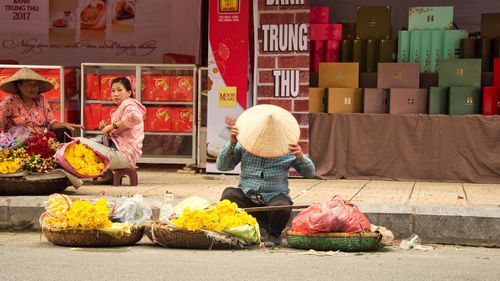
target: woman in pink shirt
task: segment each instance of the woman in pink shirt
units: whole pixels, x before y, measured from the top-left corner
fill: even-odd
[[[111,115],[111,124],[107,124],[103,119],[100,124],[100,128],[104,134],[103,143],[98,142],[92,139],[78,138],[81,143],[85,144],[107,156],[110,160],[110,170],[121,169],[134,167],[141,155],[144,136],[144,116],[146,112],[146,108],[139,102],[131,97],[133,94],[130,82],[126,77],[119,77],[112,80],[111,89],[112,100],[118,107],[116,111]]]
[[[53,130],[59,141],[64,141],[64,131],[69,133],[76,128],[82,127],[78,124],[64,123],[56,120],[52,111],[42,93],[49,91],[53,86],[51,83],[38,73],[28,68],[22,68],[6,80],[0,87],[2,91],[12,94],[0,101],[0,132],[5,131],[14,126],[22,126],[30,129],[33,134],[39,134],[47,132],[47,130]]]

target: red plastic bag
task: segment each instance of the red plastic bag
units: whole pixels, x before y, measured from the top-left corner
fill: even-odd
[[[71,144],[75,143],[79,143],[79,140],[71,137],[66,133],[66,137],[71,139],[71,141],[63,144],[56,152],[54,155],[56,162],[67,171],[72,174],[79,178],[86,179],[91,179],[92,177],[78,173],[73,167],[66,159],[64,154],[67,147]],[[105,172],[110,166],[110,161],[108,157],[101,153],[89,147],[91,149],[101,158],[104,165],[104,167],[101,172],[102,173],[98,176],[102,176]]]
[[[300,212],[292,221],[291,230],[307,234],[322,232],[338,232],[357,233],[370,230],[370,222],[366,217],[355,205],[346,202],[338,196],[336,195],[330,201],[323,203],[317,203],[310,206],[306,209]]]

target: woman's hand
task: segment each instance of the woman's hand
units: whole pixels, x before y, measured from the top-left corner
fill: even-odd
[[[73,131],[77,128],[81,128],[81,129],[85,128],[83,126],[79,124],[69,123],[63,123],[63,126],[68,129],[72,131]]]
[[[239,133],[239,131],[237,127],[233,126],[231,127],[230,138],[232,143],[236,144],[238,142],[237,137]]]
[[[108,122],[105,120],[101,120],[99,124],[99,129],[102,130],[107,124],[108,126]]]
[[[303,153],[301,149],[300,145],[296,144],[289,144],[289,149],[290,153],[292,153],[296,158],[297,159],[302,159],[304,154]]]
[[[109,135],[109,133],[113,131],[115,129],[112,124],[111,124],[104,126],[102,129],[103,134],[105,135]]]

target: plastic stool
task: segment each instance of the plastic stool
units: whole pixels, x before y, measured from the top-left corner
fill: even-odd
[[[128,168],[126,169],[121,169],[113,170],[113,186],[121,186],[122,184],[122,179],[124,176],[128,176],[130,181],[130,185],[132,186],[136,186],[138,185],[138,181],[137,170],[134,168]]]

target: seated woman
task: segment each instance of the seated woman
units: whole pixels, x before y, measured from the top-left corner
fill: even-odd
[[[48,130],[53,130],[60,142],[65,142],[64,133],[65,131],[69,133],[77,128],[81,128],[81,125],[61,122],[56,120],[52,111],[42,93],[49,91],[54,86],[42,76],[29,68],[22,68],[9,78],[0,86],[0,90],[12,94],[4,98],[0,103],[0,132],[7,131],[10,127],[21,126],[29,128],[33,134],[38,134],[46,132]]]
[[[80,142],[87,145],[95,150],[100,152],[110,159],[110,170],[136,167],[135,165],[142,154],[142,148],[144,137],[144,116],[146,112],[146,108],[138,101],[132,98],[133,94],[130,81],[124,77],[118,77],[111,81],[111,93],[112,101],[119,107],[111,114],[111,124],[107,124],[103,119],[100,124],[100,128],[104,135],[102,143],[95,140],[96,139],[78,138]]]

